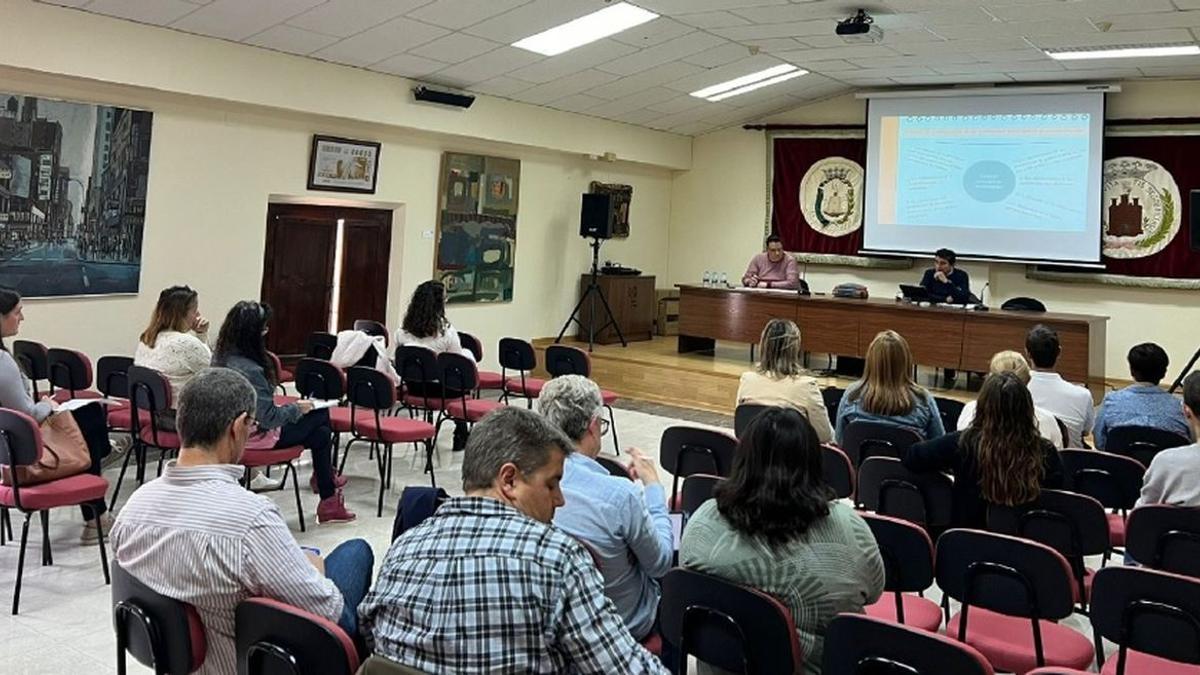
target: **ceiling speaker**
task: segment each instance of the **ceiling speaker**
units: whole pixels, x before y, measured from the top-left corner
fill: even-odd
[[[431,103],[466,109],[471,107],[476,97],[472,95],[432,89],[428,86],[420,85],[413,89],[414,98],[418,101]]]

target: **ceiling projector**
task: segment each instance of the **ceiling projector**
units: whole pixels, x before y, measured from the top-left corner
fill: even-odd
[[[836,27],[835,32],[844,42],[852,44],[873,43],[883,42],[883,30],[874,24],[874,20],[865,10],[859,9],[856,14],[839,22]]]

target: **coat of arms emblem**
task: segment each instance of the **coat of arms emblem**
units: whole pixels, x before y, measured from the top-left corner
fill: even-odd
[[[1148,159],[1133,157],[1119,157],[1105,161],[1102,210],[1103,255],[1110,258],[1139,258],[1153,255],[1168,246],[1179,231],[1181,220],[1179,189],[1173,177],[1162,165]]]
[[[824,158],[812,164],[801,181],[798,196],[801,209],[810,227],[827,236],[840,237],[858,230],[862,223],[863,167],[855,161],[838,156]]]

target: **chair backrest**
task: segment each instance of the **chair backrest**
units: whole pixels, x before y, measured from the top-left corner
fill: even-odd
[[[532,346],[528,341],[517,338],[506,337],[500,339],[498,357],[502,370],[533,371],[536,367],[536,354]]]
[[[683,481],[681,491],[681,510],[685,517],[690,517],[704,502],[713,497],[714,491],[719,484],[725,479],[721,477],[707,474],[693,474],[686,477]]]
[[[378,321],[366,319],[359,319],[354,321],[352,326],[353,330],[363,332],[373,337],[380,336],[385,338],[385,347],[390,339],[387,327]]]
[[[137,661],[162,673],[184,675],[200,668],[206,657],[206,636],[199,614],[193,606],[157,593],[130,574],[115,561],[112,564],[112,581],[111,592],[114,625],[121,660],[125,652],[132,655]]]
[[[912,429],[879,422],[856,420],[845,427],[841,445],[842,449],[856,466],[860,466],[865,459],[873,456],[902,457],[910,446],[923,440],[921,434]]]
[[[966,605],[976,606],[1011,616],[1056,620],[1065,618],[1073,612],[1074,597],[1072,572],[1066,559],[1051,547],[1023,538],[970,529],[951,529],[941,535],[936,544],[935,574],[938,585],[946,595]]]
[[[482,362],[484,355],[483,347],[481,341],[472,334],[458,331],[461,346],[472,353],[477,363]]]
[[[331,359],[336,346],[337,340],[336,336],[330,333],[322,332],[312,332],[307,339],[305,355],[310,358],[315,358],[325,360]]]
[[[395,368],[403,384],[425,384],[438,382],[439,367],[438,362],[438,354],[430,348],[420,345],[402,345],[396,348],[395,357]]]
[[[1068,490],[1094,498],[1108,509],[1132,509],[1139,498],[1146,468],[1137,461],[1129,457],[1095,450],[1065,449],[1058,452],[1064,466],[1064,487]]]
[[[951,673],[955,675],[993,675],[994,671],[987,659],[969,645],[939,634],[864,615],[845,613],[835,616],[825,631],[823,669],[824,675],[922,675],[938,673]]]
[[[729,476],[737,444],[736,438],[724,432],[689,426],[673,426],[664,430],[660,442],[660,460],[667,471],[680,479],[695,473],[703,473],[721,476]]]
[[[173,403],[172,392],[169,382],[159,371],[136,365],[131,365],[127,371],[127,376],[130,394],[130,399],[135,409],[148,411],[152,413],[162,410],[170,409]],[[133,419],[136,423],[138,416],[134,414]]]
[[[692,570],[674,568],[663,577],[659,616],[664,638],[680,649],[682,661],[689,655],[720,669],[737,673],[800,673],[802,666],[802,657],[793,620],[787,608],[775,598],[760,591]]]
[[[590,358],[585,351],[576,347],[556,344],[546,346],[544,364],[547,372],[553,377],[572,374],[587,377],[591,377],[591,365]]]
[[[1054,419],[1062,439],[1063,447],[1066,448],[1070,447],[1071,438],[1070,435],[1070,430],[1066,423],[1059,417],[1055,416]]]
[[[38,462],[42,453],[43,443],[38,424],[31,416],[15,410],[0,408],[0,465],[11,466],[24,466]]]
[[[900,460],[888,457],[871,457],[862,463],[858,471],[857,502],[866,509],[880,514],[901,518],[924,526],[935,531],[950,524],[953,518],[953,484],[948,476],[935,472],[915,472],[904,467]]]
[[[633,480],[633,477],[626,466],[615,460],[604,456],[598,456],[594,459],[609,472],[609,474],[614,476]]]
[[[1047,312],[1047,309],[1043,302],[1035,298],[1023,296],[1008,299],[1002,303],[1001,309],[1004,310]]]
[[[48,378],[53,386],[67,390],[73,395],[77,392],[89,389],[93,383],[93,371],[90,359],[83,353],[75,350],[56,348],[52,348],[47,351],[48,365]]]
[[[1155,454],[1165,449],[1186,445],[1191,442],[1188,438],[1172,432],[1152,427],[1132,425],[1113,427],[1106,434],[1106,447],[1099,449],[1112,453],[1131,457],[1148,467]]]
[[[1107,516],[1101,503],[1089,496],[1058,490],[1045,489],[1033,503],[1017,506],[988,505],[987,522],[989,531],[1026,538],[1049,546],[1061,554],[1070,563],[1082,599],[1085,573],[1084,556],[1103,554],[1110,548],[1110,539]]]
[[[27,376],[34,381],[45,380],[49,379],[49,365],[48,350],[42,343],[28,340],[15,340],[12,344],[12,353],[15,359]]]
[[[347,382],[347,397],[353,407],[360,407],[372,410],[385,411],[390,409],[395,403],[395,388],[390,378],[383,373],[373,368],[357,366],[349,368],[346,372]]]
[[[931,539],[923,528],[906,520],[876,514],[864,513],[862,517],[870,528],[878,545],[885,569],[885,590],[897,592],[917,592],[926,590],[932,585],[934,577],[934,547]]]
[[[128,368],[133,365],[133,358],[123,356],[103,356],[96,362],[96,388],[105,396],[111,398],[120,398],[125,399],[129,397],[129,389],[127,375]]]
[[[773,406],[750,404],[740,404],[735,408],[734,421],[734,433],[736,437],[740,438],[745,430],[749,427],[750,423],[761,414]]]
[[[821,392],[824,404],[827,410],[831,426],[836,425],[836,420],[838,412],[840,408],[840,403],[845,391],[845,389],[834,386],[822,388]]]
[[[837,498],[847,498],[853,496],[856,488],[856,474],[853,464],[843,451],[830,445],[823,444],[821,448],[822,456],[822,469],[825,482],[832,487]]]
[[[459,396],[464,399],[471,395],[479,385],[478,371],[476,363],[473,358],[458,353],[444,352],[436,355],[436,363],[438,367],[438,372],[445,396],[449,397],[455,392],[459,392]]]
[[[1109,657],[1118,659],[1118,675],[1124,672],[1122,663],[1126,648],[1177,662],[1200,665],[1200,579],[1132,566],[1113,566],[1098,571],[1093,581],[1091,619],[1097,634],[1120,645],[1119,653]]]
[[[1147,567],[1200,578],[1200,507],[1185,507],[1169,505],[1147,505],[1138,507],[1130,513],[1126,528],[1126,549],[1130,556],[1139,563]]]
[[[948,433],[957,429],[960,416],[965,406],[963,402],[958,400],[939,396],[935,396],[934,399],[945,429]]]
[[[309,357],[298,360],[294,375],[294,385],[298,393],[303,397],[308,398],[339,401],[345,397],[346,387],[346,376],[342,370],[328,361]]]
[[[238,604],[235,615],[235,639],[239,675],[353,675],[359,667],[359,657],[353,641],[335,622],[275,600],[261,597],[252,597]]]

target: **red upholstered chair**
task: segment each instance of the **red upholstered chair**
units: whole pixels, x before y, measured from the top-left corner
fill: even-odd
[[[343,370],[326,360],[307,357],[298,361],[295,372],[295,388],[302,398],[331,401],[344,401],[346,389],[346,376]],[[331,427],[334,433],[333,462],[341,474],[344,460],[339,465],[338,458],[341,447],[341,435],[352,431],[350,417],[351,411],[348,406],[338,405],[328,409]],[[371,412],[361,412],[370,418]]]
[[[285,385],[286,384],[294,381],[294,373],[284,368],[282,363],[278,356],[273,352],[267,351],[267,355],[272,361],[274,365],[278,381],[276,386],[280,393],[274,397],[276,405],[284,405],[296,401],[298,397],[288,395]]]
[[[202,621],[194,606],[159,594],[135,578],[114,561],[112,567],[113,581],[112,588],[113,620],[117,643],[117,668],[120,673],[126,672],[126,655],[130,654],[140,663],[153,669],[157,673],[180,675],[195,672],[203,665],[207,651],[206,635]]]
[[[627,466],[613,459],[600,455],[594,459],[607,470],[609,474],[618,477],[634,480],[634,479]]]
[[[573,374],[591,378],[591,364],[590,357],[586,351],[575,347],[555,344],[547,346],[545,357],[545,366],[548,373],[553,377],[558,377],[562,375]],[[601,395],[603,406],[608,412],[609,422],[616,454],[620,455],[620,449],[614,411],[611,405],[621,397],[613,391],[601,389]]]
[[[860,466],[857,475],[858,480],[856,501],[864,508],[879,514],[901,518],[923,526],[935,537],[951,523],[953,502],[952,483],[949,477],[940,473],[919,473],[909,470],[896,458],[875,456],[867,459]]]
[[[1128,523],[1127,551],[1132,558],[1142,565],[1156,569],[1200,578],[1200,508],[1168,505],[1149,505],[1136,508],[1131,512]]]
[[[736,584],[717,577],[681,568],[674,568],[663,577],[659,616],[663,638],[679,648],[678,674],[686,675],[689,654],[706,663],[726,671],[749,673],[801,673],[803,657],[791,613],[778,599],[758,590]]]
[[[264,597],[252,597],[238,604],[235,615],[235,639],[239,675],[272,675],[279,673],[334,675],[354,675],[360,666],[358,651],[351,637],[334,622],[290,605]]]
[[[291,475],[297,508],[297,515],[301,532],[306,532],[306,528],[298,480],[298,472],[294,463],[301,457],[305,448],[299,445],[281,448],[263,447],[254,447],[250,444],[244,449],[240,462],[244,469],[243,484],[250,491],[252,470],[258,468],[265,468],[269,471],[270,467],[280,465],[284,466],[285,470],[281,480],[280,487],[285,486],[289,475]]]
[[[865,608],[867,615],[936,633],[941,625],[942,615],[940,607],[931,600],[912,594],[923,592],[934,584],[934,546],[926,531],[914,523],[896,518],[867,513],[862,515],[870,528],[878,545],[885,569],[885,590],[892,594]]]
[[[854,495],[856,483],[856,473],[853,465],[848,456],[837,447],[824,443],[821,447],[823,478],[833,489],[837,498],[849,498]]]
[[[370,441],[375,454],[380,480],[377,516],[382,516],[383,497],[391,479],[392,448],[394,443],[413,443],[419,447],[423,443],[426,459],[426,471],[430,473],[432,487],[436,487],[436,479],[432,463],[434,448],[435,429],[433,425],[422,420],[385,416],[380,413],[388,411],[395,405],[395,388],[388,376],[372,368],[352,367],[347,371],[348,395],[351,406],[351,429],[355,439]],[[367,414],[359,415],[360,410]],[[387,455],[380,448],[381,444]]]
[[[1083,634],[1055,622],[1072,614],[1075,600],[1073,575],[1066,559],[1051,547],[1026,539],[971,529],[950,529],[937,540],[935,566],[937,583],[945,595],[962,603],[962,610],[947,621],[946,634],[970,645],[983,654],[996,669],[1023,674],[1037,667],[1050,665],[1084,669],[1093,661],[1092,644]]]
[[[0,485],[0,507],[17,510],[25,515],[21,536],[11,614],[18,613],[30,521],[34,513],[41,513],[43,528],[43,565],[51,564],[48,531],[48,511],[55,508],[85,505],[96,500],[103,500],[108,488],[108,482],[102,477],[86,473],[28,486],[21,486],[16,471],[10,471],[12,485]],[[0,409],[0,465],[11,468],[31,465],[40,461],[44,453],[43,441],[38,424],[32,417],[10,409]],[[102,528],[98,528],[100,557],[106,585],[110,579]]]
[[[21,369],[32,382],[34,400],[40,400],[41,396],[38,383],[49,378],[49,369],[48,350],[43,343],[27,340],[15,340],[12,344],[12,354]]]
[[[122,400],[120,404],[107,406],[107,415],[109,430],[116,432],[132,432],[132,407],[129,401],[129,389],[127,375],[128,368],[133,365],[133,359],[125,356],[103,356],[96,363],[96,387],[105,398]]]
[[[484,370],[478,370],[479,385],[475,391],[476,399],[482,390],[491,390],[504,391],[504,378],[499,372]],[[458,333],[462,347],[471,352],[477,364],[482,362],[484,355],[482,344],[474,335],[459,331]]]
[[[1109,549],[1109,534],[1107,517],[1101,504],[1091,497],[1059,490],[1042,490],[1038,499],[1033,503],[1016,507],[989,505],[987,514],[988,531],[1022,537],[1043,543],[1059,552],[1070,564],[1075,581],[1076,600],[1086,612],[1094,571],[1084,565],[1084,556],[1105,554]]]
[[[53,348],[48,350],[48,378],[52,386],[58,389],[54,394],[55,401],[62,402],[75,398],[101,398],[101,393],[90,389],[93,384],[93,371],[90,359],[81,352],[67,349]]]
[[[310,334],[306,341],[305,353],[305,357],[327,360],[331,359],[336,346],[337,339],[336,336],[330,333],[317,331]]]
[[[730,473],[737,445],[737,439],[724,432],[689,426],[673,426],[664,430],[660,442],[660,461],[665,469],[673,475],[670,504],[673,511],[680,510],[679,495],[680,481],[693,474],[706,474],[725,477]]]
[[[858,420],[847,425],[842,439],[841,448],[857,468],[867,459],[873,456],[902,457],[910,446],[923,440],[922,435],[915,430],[883,423]]]
[[[498,358],[502,369],[501,374],[504,381],[504,392],[500,400],[507,403],[511,395],[526,398],[527,407],[532,409],[532,401],[539,396],[545,380],[533,377],[529,374],[537,367],[536,354],[531,344],[523,339],[509,337],[500,339]],[[510,377],[509,371],[516,373]]]
[[[420,345],[403,345],[396,348],[395,357],[395,368],[401,379],[401,388],[404,393],[402,400],[404,407],[415,417],[417,413],[428,422],[433,422],[435,414],[443,410],[445,402],[442,396],[442,387],[439,378],[438,354],[431,349]]]
[[[1139,497],[1146,469],[1140,462],[1129,457],[1094,450],[1066,449],[1059,452],[1064,466],[1065,488],[1073,492],[1090,496],[1112,511],[1107,514],[1111,549],[1125,547],[1126,531],[1126,517],[1129,510],[1133,509]],[[1111,552],[1105,552],[1106,563]]]
[[[923,631],[872,616],[844,613],[834,618],[825,631],[823,669],[824,675],[932,675],[936,674],[957,675],[993,675],[994,671],[990,663],[974,648],[934,632]]]
[[[177,433],[160,430],[156,418],[156,412],[173,408],[172,390],[167,379],[157,371],[132,364],[126,372],[132,407],[131,418],[133,443],[123,462],[109,507],[115,506],[130,459],[136,456],[137,460],[136,478],[139,485],[145,481],[146,449],[153,448],[160,450],[158,469],[160,475],[164,459],[168,453],[177,452],[181,446]]]
[[[1165,449],[1187,445],[1191,441],[1186,437],[1166,430],[1146,426],[1126,425],[1113,428],[1107,432],[1106,447],[1099,449],[1112,453],[1130,457],[1138,461],[1148,468],[1155,455]]]
[[[435,432],[440,433],[442,423],[446,421],[461,422],[467,424],[469,428],[493,410],[505,406],[501,402],[478,399],[472,396],[478,385],[478,379],[475,361],[470,357],[448,352],[437,354],[437,364],[445,398],[435,426]],[[455,392],[458,396],[450,399]]]

